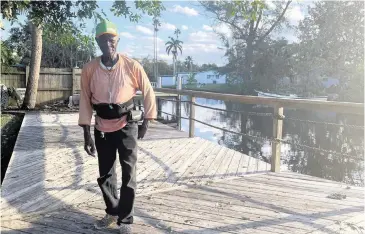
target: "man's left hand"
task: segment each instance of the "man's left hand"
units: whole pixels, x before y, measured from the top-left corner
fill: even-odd
[[[138,125],[138,139],[143,139],[143,137],[144,137],[146,133],[148,128],[148,124],[149,120],[145,119],[144,120],[142,124],[143,125]]]

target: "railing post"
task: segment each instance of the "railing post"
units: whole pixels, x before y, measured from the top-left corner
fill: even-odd
[[[159,97],[156,97],[157,101],[157,113],[158,111],[157,115],[159,119],[160,118],[162,117],[162,112],[161,114],[162,109],[162,105],[161,101]]]
[[[177,76],[177,90],[181,90],[182,88],[182,77],[181,76]]]
[[[189,127],[189,136],[190,138],[194,137],[195,123],[194,118],[195,120],[195,97],[193,96],[191,96],[190,109]]]
[[[177,121],[178,129],[181,130],[181,95],[177,95],[176,110]],[[182,87],[181,82],[181,77],[179,76],[175,77],[177,78],[177,87],[176,85],[177,90],[181,90]]]
[[[284,115],[283,114],[283,107],[274,106],[273,130],[273,136],[274,140],[272,143],[272,150],[271,167],[271,171],[274,172],[280,172],[280,168],[281,148],[281,144],[280,140],[282,139],[282,132]]]

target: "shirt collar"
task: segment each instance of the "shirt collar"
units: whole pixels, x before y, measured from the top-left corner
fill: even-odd
[[[121,58],[120,58],[119,54],[117,54],[118,58],[118,61],[111,67],[106,67],[102,62],[101,55],[100,58],[100,62],[99,62],[101,67],[106,70],[113,70],[117,65],[120,61]]]

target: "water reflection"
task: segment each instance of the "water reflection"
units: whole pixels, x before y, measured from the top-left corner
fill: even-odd
[[[299,145],[304,145],[329,151],[335,151],[343,154],[354,155],[358,158],[363,158],[364,146],[364,128],[338,126],[329,124],[321,124],[325,122],[350,125],[364,126],[363,117],[340,114],[331,112],[284,109],[285,118],[283,128],[283,139],[291,144],[282,144],[281,150],[282,154],[281,162],[283,166],[293,171],[342,182],[358,185],[364,185],[363,166],[363,161],[339,154],[332,154],[327,152],[305,149]],[[255,105],[246,105],[209,99],[197,98],[196,102],[201,105],[233,111],[240,111],[244,113],[226,112],[208,109],[201,107],[195,107],[196,119],[214,126],[256,137],[255,138],[238,135],[213,128],[197,122],[195,124],[195,135],[226,146],[256,158],[269,162],[271,155],[271,141],[273,126],[272,116],[265,116],[265,113],[271,114],[273,109]],[[161,105],[164,112],[176,114],[176,102],[162,101]],[[190,112],[190,104],[182,102],[181,107],[181,113],[182,117],[188,117]],[[189,132],[189,120],[181,119],[181,130]],[[165,114],[161,114],[164,119],[177,122],[175,118]],[[186,96],[181,100],[189,100]],[[306,120],[305,122],[296,120]]]

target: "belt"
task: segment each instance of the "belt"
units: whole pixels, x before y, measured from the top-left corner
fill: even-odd
[[[130,113],[130,112],[134,107],[134,103],[133,99],[121,104],[117,104],[113,103],[111,104],[105,103],[93,104],[93,108],[96,112],[97,116],[104,119],[118,119]]]

